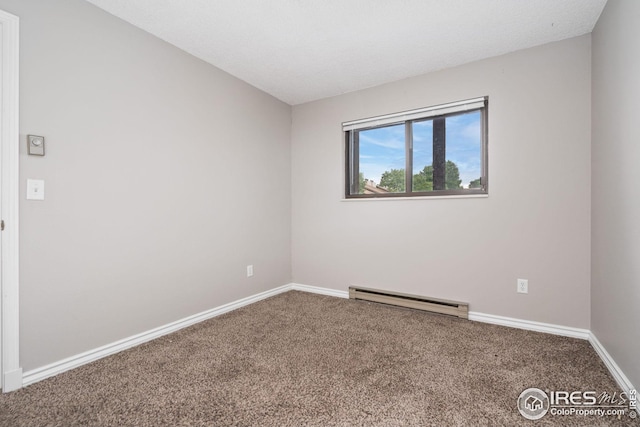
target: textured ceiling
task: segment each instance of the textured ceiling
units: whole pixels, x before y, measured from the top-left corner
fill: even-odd
[[[457,65],[591,32],[607,0],[187,0],[87,0],[103,9],[212,64],[292,105],[353,91]]]

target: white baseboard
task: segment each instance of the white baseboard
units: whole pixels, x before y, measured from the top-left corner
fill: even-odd
[[[621,389],[628,393],[631,389],[635,390],[635,388],[629,379],[625,375],[594,334],[590,331],[588,340],[607,368]]]
[[[563,336],[588,340],[590,331],[586,329],[582,329],[551,324],[493,315],[475,312],[469,312],[469,320],[515,328]]]
[[[349,291],[342,291],[331,289],[313,286],[291,283],[291,290],[296,290],[324,295],[342,298],[349,298]]]
[[[208,310],[142,333],[124,339],[62,360],[36,369],[25,372],[22,378],[22,385],[26,386],[69,370],[152,340],[200,322],[251,304],[264,299],[290,290],[292,285],[284,285],[279,287]]]
[[[343,291],[294,283],[285,285],[202,312],[151,330],[65,359],[27,372],[22,375],[22,370],[17,370],[5,375],[5,391],[11,391],[94,361],[160,337],[200,322],[251,304],[272,296],[292,290],[296,290],[341,298],[349,298],[348,291]],[[518,319],[475,312],[469,312],[469,320],[534,331],[588,340],[605,364],[620,387],[627,392],[634,387],[595,336],[589,330]]]
[[[23,373],[21,368],[11,371],[5,372],[3,380],[2,389],[3,393],[7,393],[16,390],[20,389],[23,385]]]

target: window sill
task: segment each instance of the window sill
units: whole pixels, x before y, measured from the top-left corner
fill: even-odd
[[[436,199],[440,200],[445,199],[464,199],[483,198],[487,198],[490,196],[487,194],[470,194],[468,195],[427,196],[399,197],[358,198],[342,198],[340,202],[361,202],[384,201],[402,201],[425,200],[431,200]]]

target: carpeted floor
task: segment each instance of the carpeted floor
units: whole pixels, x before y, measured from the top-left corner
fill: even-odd
[[[517,410],[517,398],[524,389],[619,392],[613,379],[587,341],[501,327],[393,307],[292,291],[284,293],[8,394],[0,395],[0,426],[422,426],[502,425],[507,426],[640,425],[637,419],[608,417],[556,416],[549,413],[536,422],[524,419]]]

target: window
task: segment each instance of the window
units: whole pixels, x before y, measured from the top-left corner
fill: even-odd
[[[346,198],[366,198],[487,194],[487,109],[488,99],[485,97],[343,123],[346,144]]]

